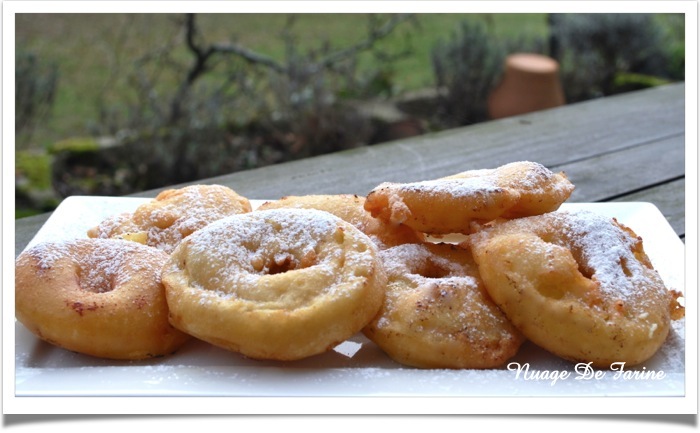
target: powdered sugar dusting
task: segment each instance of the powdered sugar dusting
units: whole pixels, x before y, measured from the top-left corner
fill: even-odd
[[[645,293],[660,286],[665,290],[658,273],[637,258],[634,253],[642,250],[642,240],[619,226],[613,218],[582,209],[560,210],[542,215],[511,220],[495,226],[496,233],[500,230],[515,232],[521,231],[535,233],[547,242],[570,249],[577,262],[582,273],[597,282],[601,291],[611,299],[643,298]],[[492,229],[488,229],[482,233],[473,234],[473,241],[478,243],[482,236],[488,237]]]
[[[405,368],[390,362],[373,344],[365,343],[360,351],[344,369],[338,369],[333,357],[316,357],[300,362],[297,366],[310,368],[302,374],[289,374],[285,365],[253,362],[242,357],[235,357],[199,342],[169,357],[118,367],[106,362],[109,368],[95,367],[97,361],[83,358],[56,348],[42,347],[39,351],[36,341],[23,326],[17,325],[16,357],[17,395],[33,395],[38,388],[43,392],[63,394],[67,390],[75,394],[133,396],[135,391],[140,395],[162,395],[166,393],[181,395],[359,395],[413,395],[498,396],[561,395],[595,396],[617,394],[640,396],[685,396],[684,330],[685,320],[671,322],[674,330],[665,344],[646,366],[668,374],[664,381],[628,381],[612,380],[613,374],[608,374],[605,381],[568,380],[552,386],[548,381],[518,380],[509,370],[424,370]],[[599,212],[619,216],[642,234],[654,263],[674,287],[683,287],[683,246],[663,220],[638,203],[573,203]],[[84,236],[85,230],[111,214],[124,210],[132,210],[141,199],[122,197],[94,197],[69,198],[50,218],[30,246],[46,241]],[[571,370],[570,365],[527,344],[514,360],[529,363],[535,371]],[[143,378],[159,381],[157,386],[144,386]],[[183,377],[194,386],[183,389]],[[75,380],[79,380],[86,387],[75,389]]]
[[[504,189],[497,184],[497,178],[494,176],[478,176],[455,179],[446,179],[430,180],[405,184],[398,187],[399,191],[415,192],[419,192],[430,195],[433,194],[441,194],[456,198],[470,198],[476,196],[502,192]]]
[[[139,230],[137,226],[131,221],[132,213],[130,212],[125,212],[108,217],[105,219],[98,225],[88,230],[88,236],[95,238],[110,238],[115,233],[134,232]]]
[[[154,199],[140,205],[131,213],[123,213],[108,218],[88,231],[89,237],[106,238],[118,237],[129,234],[144,234],[145,243],[169,253],[186,237],[210,223],[226,216],[252,211],[249,200],[239,195],[229,188],[221,185],[192,185],[182,188],[163,191]]]
[[[472,170],[438,179],[402,184],[396,184],[399,190],[408,191],[420,191],[430,194],[445,194],[457,198],[464,198],[497,193],[503,193],[505,189],[509,189],[514,194],[518,193],[539,194],[551,193],[555,191],[569,191],[573,189],[573,185],[564,178],[561,178],[543,165],[535,162],[525,161],[520,161],[507,164],[494,169],[484,169]]]
[[[626,232],[609,218],[587,211],[573,212],[561,213],[569,216],[563,219],[565,230],[574,247],[580,250],[583,257],[583,262],[600,285],[601,290],[611,295],[627,297],[633,294],[642,288],[654,286],[658,283],[649,279],[657,274],[636,258],[633,251],[642,240]]]
[[[243,296],[238,290],[254,286],[261,278],[274,273],[313,267],[314,274],[328,281],[340,278],[341,274],[334,264],[343,253],[340,247],[323,249],[320,245],[333,241],[335,236],[343,236],[342,230],[338,228],[339,223],[346,224],[339,218],[327,212],[309,209],[282,208],[256,211],[252,213],[231,216],[213,223],[189,237],[183,244],[190,259],[189,267],[192,277],[190,282],[195,291],[218,292],[217,297]],[[353,260],[364,261],[372,260],[368,250],[367,254],[348,254],[343,257],[346,267],[354,266]],[[205,294],[203,300],[212,299],[210,294]],[[332,288],[331,284],[319,290],[327,290]],[[366,246],[373,246],[368,237]]]
[[[135,211],[134,218],[140,226],[146,228],[148,233],[149,244],[165,251],[170,252],[187,236],[212,222],[233,214],[248,212],[250,208],[249,202],[225,187],[216,185],[200,186],[186,187],[176,191],[179,195],[172,201],[167,197],[159,201],[157,197],[155,201],[143,205]]]
[[[453,245],[404,244],[380,252],[389,280],[384,308],[381,315],[376,319],[375,326],[381,332],[416,333],[414,338],[424,341],[443,341],[462,349],[457,350],[479,352],[489,346],[491,355],[500,356],[496,348],[501,344],[518,346],[514,331],[503,314],[485,294],[474,263],[469,259],[469,251]]]
[[[431,262],[438,267],[444,272],[444,277],[453,276],[465,276],[464,264],[457,263],[439,255],[432,253],[424,244],[405,244],[390,248],[380,253],[384,264],[388,273],[412,277],[419,277],[418,270],[425,266],[426,263]]]
[[[496,169],[506,173],[512,170],[517,171],[519,175],[512,178],[517,181],[517,185],[526,190],[541,189],[546,185],[551,185],[555,174],[543,165],[539,163],[528,161],[522,161],[518,162],[510,163]]]
[[[145,273],[156,282],[160,283],[160,272],[168,256],[155,249],[131,242],[109,239],[82,239],[64,241],[39,243],[22,253],[36,260],[39,271],[48,271],[58,267],[73,266],[80,283],[80,287],[84,290],[99,293],[111,291],[116,287],[127,282],[132,278],[134,273]]]

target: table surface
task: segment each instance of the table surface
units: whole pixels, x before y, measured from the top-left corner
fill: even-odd
[[[381,182],[388,181],[402,182],[432,179],[471,169],[493,168],[509,162],[527,160],[539,162],[554,171],[564,171],[576,188],[569,202],[650,202],[658,208],[681,239],[685,237],[685,84],[679,83],[584,102],[396,141],[204,179],[193,183],[222,184],[251,199],[274,199],[289,195],[350,193],[364,195]],[[19,254],[50,215],[49,213],[15,220],[15,254]],[[134,195],[144,197],[155,196],[159,190],[151,190]]]

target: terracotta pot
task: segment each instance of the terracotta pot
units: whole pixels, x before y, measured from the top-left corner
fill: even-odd
[[[565,104],[565,99],[559,76],[559,64],[553,59],[543,55],[527,53],[517,53],[507,57],[502,80],[492,92],[488,101],[489,115],[493,118],[501,118],[556,107]]]

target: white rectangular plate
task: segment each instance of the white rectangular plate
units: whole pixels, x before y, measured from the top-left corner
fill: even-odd
[[[297,362],[270,362],[254,361],[195,340],[172,356],[148,361],[120,362],[89,357],[59,349],[37,339],[20,324],[15,321],[15,396],[269,396],[276,397],[299,396],[419,396],[423,397],[446,396],[683,396],[685,392],[685,349],[684,320],[676,322],[667,342],[651,360],[634,369],[647,373],[644,378],[617,375],[609,370],[602,377],[589,378],[577,372],[574,366],[526,342],[512,362],[529,369],[529,376],[504,368],[491,370],[425,370],[409,368],[393,362],[360,333],[328,353]],[[684,245],[655,206],[648,203],[570,203],[562,208],[584,208],[617,218],[644,238],[646,251],[669,288],[684,291]],[[43,241],[86,237],[86,230],[111,215],[130,210],[149,199],[75,196],[64,200],[29,245]],[[253,201],[255,207],[262,201]]]

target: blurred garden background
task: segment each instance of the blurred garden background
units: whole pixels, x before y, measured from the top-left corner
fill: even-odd
[[[320,154],[374,144],[489,120],[485,102],[500,78],[506,55],[516,52],[541,53],[558,60],[567,104],[685,79],[684,15],[680,14],[290,14],[31,14],[15,16],[15,156],[16,217],[49,211],[69,195],[121,195]]]

